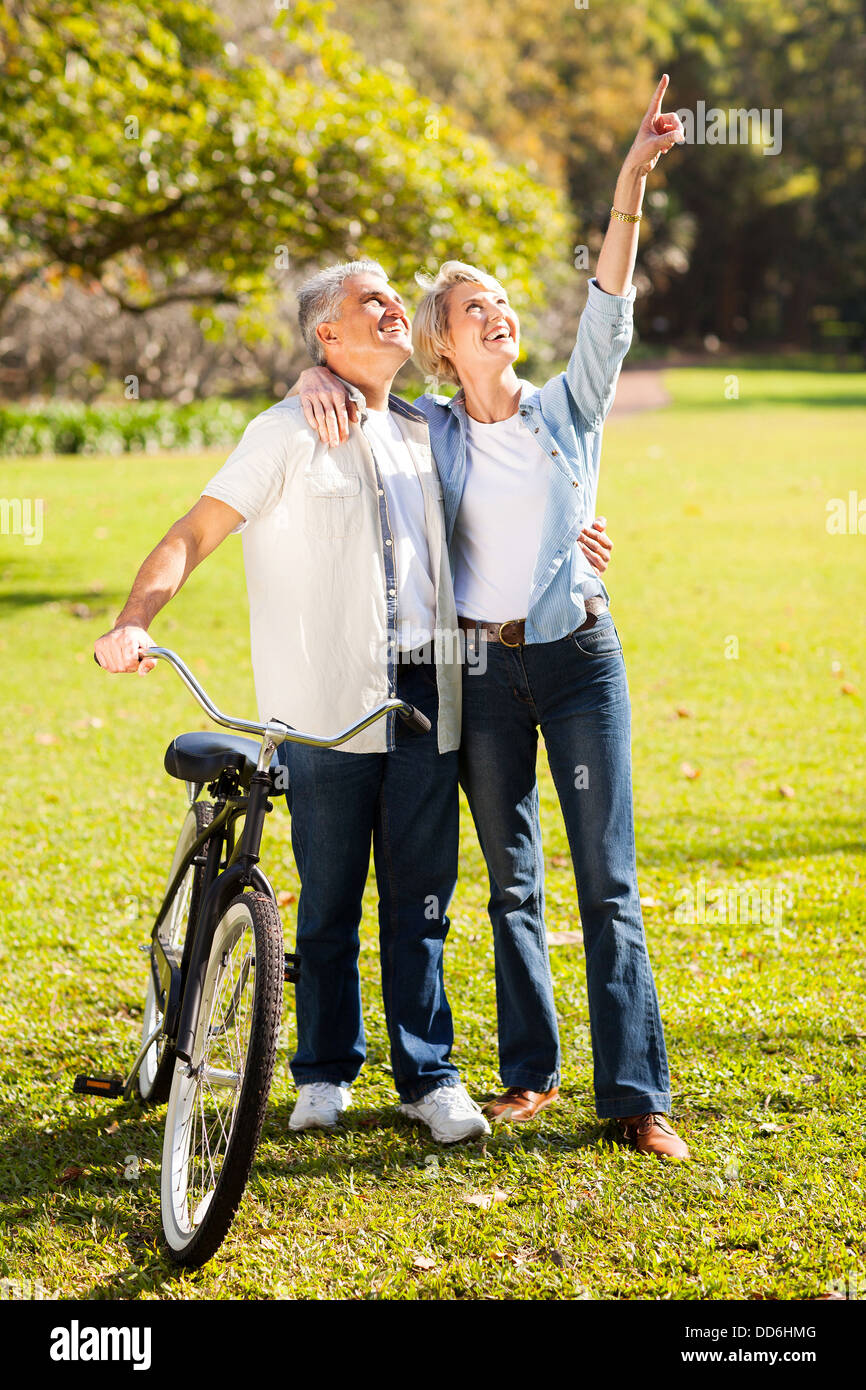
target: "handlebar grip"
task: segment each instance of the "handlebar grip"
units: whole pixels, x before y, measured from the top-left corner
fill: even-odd
[[[401,709],[397,711],[403,720],[414,732],[423,733],[429,732],[431,728],[431,722],[421,711],[414,707],[411,707],[408,713]]]

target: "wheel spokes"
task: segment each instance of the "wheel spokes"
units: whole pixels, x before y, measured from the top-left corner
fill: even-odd
[[[229,1146],[242,1087],[251,1018],[255,957],[247,939],[251,934],[247,928],[241,932],[232,946],[224,951],[213,990],[199,1066],[189,1076],[191,1102],[180,1136],[176,1211],[183,1213],[188,1229],[194,1229],[206,1215]]]

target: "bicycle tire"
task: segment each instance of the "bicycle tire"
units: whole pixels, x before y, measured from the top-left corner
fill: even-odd
[[[272,1082],[281,1014],[284,968],[282,929],[275,903],[263,892],[244,892],[229,902],[217,925],[206,971],[192,1064],[176,1059],[166,1117],[160,1185],[162,1225],[170,1257],[178,1264],[197,1268],[213,1256],[227,1234],[243,1195],[258,1144]],[[220,1114],[217,1094],[230,1091],[231,1114]],[[250,1007],[240,1003],[252,981]],[[217,1122],[207,1131],[211,1110],[216,1110]],[[230,1067],[222,1068],[211,1063],[228,1058]]]
[[[168,1100],[175,1061],[174,1048],[160,1036],[142,1059],[136,1080],[138,1094],[141,1100],[150,1104],[158,1104]],[[182,950],[190,919],[197,914],[205,869],[202,865],[190,868],[181,883],[169,910],[168,921],[164,926],[166,939],[172,945]],[[166,885],[168,887],[184,854],[189,846],[213,818],[213,804],[208,801],[196,801],[189,809],[182,825]],[[148,981],[142,1018],[142,1043],[149,1036],[160,1016],[148,957]],[[206,859],[210,844],[206,841],[199,853]]]

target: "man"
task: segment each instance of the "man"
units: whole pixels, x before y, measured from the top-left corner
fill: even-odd
[[[331,267],[300,289],[300,325],[311,356],[343,379],[356,409],[359,426],[339,448],[328,449],[308,426],[297,398],[284,400],[253,419],[232,455],[142,565],[115,627],[94,646],[101,665],[114,672],[148,671],[156,662],[137,657],[152,644],[147,628],[196,566],[230,534],[242,533],[250,609],[252,658],[260,718],[278,718],[310,733],[333,734],[394,694],[421,709],[433,723],[430,735],[412,734],[392,714],[336,750],[283,743],[278,754],[288,769],[293,848],[301,881],[297,942],[302,964],[296,995],[299,1045],[290,1065],[300,1093],[289,1123],[292,1130],[333,1127],[350,1102],[350,1088],[366,1056],[358,970],[359,928],[372,839],[378,889],[382,986],[394,1079],[404,1114],[427,1125],[435,1140],[453,1142],[489,1133],[489,1124],[466,1091],[450,1058],[454,1029],[443,980],[442,958],[458,856],[457,751],[460,733],[460,673],[455,612],[439,482],[422,413],[389,395],[392,379],[411,354],[409,324],[400,298],[377,263],[363,261]]]

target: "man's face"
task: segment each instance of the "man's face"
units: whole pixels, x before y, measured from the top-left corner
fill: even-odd
[[[349,277],[343,285],[344,293],[339,318],[319,325],[318,334],[327,354],[327,362],[339,375],[351,380],[368,375],[372,366],[386,374],[393,375],[412,354],[411,329],[401,298],[385,279],[371,271]]]

